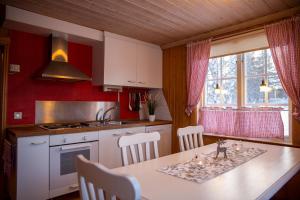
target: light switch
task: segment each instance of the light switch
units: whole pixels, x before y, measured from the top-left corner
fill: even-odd
[[[16,73],[20,72],[20,65],[16,64],[10,64],[9,71],[11,73]]]
[[[22,119],[22,112],[14,112],[14,118],[15,120],[19,120]]]

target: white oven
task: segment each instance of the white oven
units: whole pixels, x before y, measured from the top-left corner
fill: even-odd
[[[51,136],[50,139],[50,198],[75,191],[79,189],[77,177],[76,166],[76,156],[81,154],[88,159],[93,161],[98,162],[98,132],[92,133],[85,133],[71,134]]]

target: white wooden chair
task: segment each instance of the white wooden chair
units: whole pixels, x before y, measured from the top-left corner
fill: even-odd
[[[123,166],[129,165],[128,164],[127,147],[131,148],[130,149],[132,160],[133,163],[142,162],[144,161],[144,155],[143,148],[142,144],[146,144],[145,145],[146,160],[150,160],[150,145],[151,141],[153,143],[154,153],[154,157],[157,158],[159,157],[158,146],[158,141],[160,140],[160,136],[159,132],[152,132],[150,133],[140,133],[132,135],[120,137],[119,141],[118,142],[120,149],[121,147]],[[136,151],[136,147],[134,146],[137,146],[138,153],[138,157],[137,159]]]
[[[132,176],[120,175],[112,172],[108,169],[99,163],[95,163],[90,161],[86,159],[81,155],[77,155],[77,164],[78,180],[80,187],[80,194],[82,200],[116,200],[116,197],[121,200],[141,200],[141,191],[140,186],[136,178]]]
[[[203,146],[203,139],[202,135],[204,130],[203,127],[203,126],[198,125],[200,126],[189,126],[184,128],[180,128],[177,130],[177,134],[179,138],[180,151],[182,152],[183,151],[188,150],[202,146]]]

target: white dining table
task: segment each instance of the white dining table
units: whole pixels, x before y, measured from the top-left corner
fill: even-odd
[[[190,181],[166,174],[157,170],[170,165],[184,162],[192,159],[196,153],[200,154],[205,153],[209,153],[216,150],[216,144],[212,144],[191,150],[174,154],[143,162],[114,169],[113,171],[123,174],[131,175],[137,178],[140,184],[142,197],[143,199],[154,200],[197,200],[201,199],[205,200],[216,199],[244,200],[249,199],[269,199],[289,180],[300,170],[300,149],[289,147],[271,145],[247,142],[242,142],[244,147],[257,147],[268,151],[240,165],[235,168],[216,177],[199,184],[195,182]],[[231,145],[237,143],[237,141],[227,140],[225,145]]]

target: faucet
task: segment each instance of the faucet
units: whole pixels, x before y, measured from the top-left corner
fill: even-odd
[[[111,117],[109,116],[110,117],[106,118],[107,113],[112,110],[116,109],[118,111],[120,108],[120,95],[118,91],[117,96],[118,94],[117,99],[117,101],[115,106],[111,107],[104,111],[104,112],[100,118],[99,120],[99,115],[102,110],[103,112],[103,109],[101,109],[97,112],[96,117],[96,121],[99,121],[101,123],[105,123],[111,121]]]
[[[103,114],[100,120],[102,120],[102,122],[105,122],[103,123],[108,122],[112,119],[109,117],[110,118],[106,118],[107,113],[112,110],[116,109],[116,106],[115,106],[113,107],[112,107],[106,110]]]

